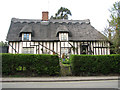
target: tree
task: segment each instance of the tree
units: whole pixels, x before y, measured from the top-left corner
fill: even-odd
[[[8,43],[6,42],[1,41],[0,44],[0,46],[8,46]]]
[[[109,24],[109,26],[112,28],[110,29],[114,29],[112,30],[116,29],[116,26],[120,26],[117,24],[119,23],[120,15],[119,16],[120,5],[119,4],[120,2],[116,2],[112,5],[114,6],[109,10],[111,13],[111,17],[110,15],[111,19],[112,20],[108,20]]]
[[[106,26],[104,29],[105,30],[101,32],[106,36],[109,41],[111,41],[112,37],[111,33],[112,35],[113,33],[111,29],[108,29],[110,28]]]
[[[120,2],[116,2],[112,5],[114,6],[110,9],[111,14],[110,18],[111,16],[111,20],[108,20],[109,24],[109,29],[112,31],[110,32],[114,32],[113,35],[113,40],[112,41],[115,53],[118,54],[120,54]]]
[[[71,16],[72,15],[70,10],[64,7],[61,7],[57,12],[55,15],[55,17],[51,16],[51,19],[68,19],[69,14]]]

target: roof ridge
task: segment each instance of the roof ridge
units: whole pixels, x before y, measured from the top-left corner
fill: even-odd
[[[22,19],[16,18],[12,18],[11,21],[15,22],[19,22],[23,23],[24,22],[29,22],[27,23],[32,22],[41,22],[41,19]]]
[[[67,23],[71,22],[72,23],[81,23],[79,24],[85,23],[90,24],[90,20],[89,19],[79,20],[74,20],[60,19],[49,19],[48,22],[50,22],[57,23],[55,22],[61,23],[65,23],[63,22]],[[17,22],[23,23],[24,22],[30,23],[31,22],[35,22],[33,23],[40,22],[44,22],[40,19],[22,19],[16,18],[12,18],[11,21],[16,23]],[[46,20],[46,22],[47,22],[47,21]]]

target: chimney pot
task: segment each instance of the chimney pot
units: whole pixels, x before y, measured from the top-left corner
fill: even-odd
[[[48,21],[48,12],[47,11],[43,11],[42,14],[42,20],[44,21]]]

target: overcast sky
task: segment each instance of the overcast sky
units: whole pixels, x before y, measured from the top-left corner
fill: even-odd
[[[61,6],[64,7],[68,8],[71,11],[72,15],[69,19],[78,20],[90,19],[91,25],[97,29],[99,31],[103,31],[106,26],[108,25],[107,20],[110,16],[110,13],[108,9],[110,9],[115,2],[119,0],[0,0],[0,41],[5,41],[10,24],[11,20],[11,18],[15,18],[26,19],[41,19],[42,17],[42,11],[49,11],[49,18],[52,14],[53,16]]]

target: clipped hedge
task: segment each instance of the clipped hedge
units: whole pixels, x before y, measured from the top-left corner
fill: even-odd
[[[117,76],[120,72],[119,63],[120,65],[120,54],[118,55],[71,55],[71,62],[72,70],[72,74],[77,76],[82,75],[89,75],[87,76],[92,75],[112,75],[110,74],[115,75],[117,74]]]
[[[59,75],[60,72],[59,59],[57,55],[49,55],[33,54],[2,54],[2,75],[4,76],[8,75],[6,76],[11,75],[16,75],[31,76],[44,76],[42,75],[52,76]]]

